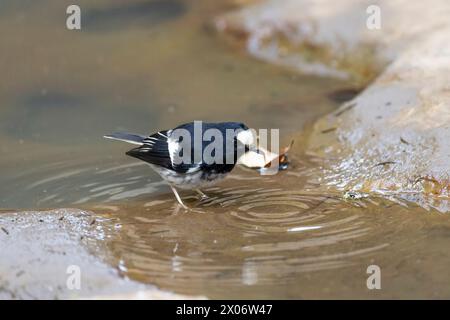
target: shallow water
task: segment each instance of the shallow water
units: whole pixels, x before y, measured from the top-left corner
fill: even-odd
[[[202,202],[186,191],[182,196],[193,210],[187,213],[179,208],[169,188],[144,164],[123,155],[129,146],[101,139],[102,135],[119,130],[148,133],[196,119],[211,121],[239,120],[255,128],[280,128],[284,144],[322,115],[333,110],[339,105],[328,97],[340,96],[334,92],[349,92],[350,84],[328,79],[305,76],[252,60],[242,51],[231,48],[207,27],[211,18],[233,6],[230,1],[105,1],[81,1],[82,16],[86,18],[82,31],[67,31],[64,23],[67,1],[44,1],[19,4],[9,0],[1,4],[0,29],[2,40],[0,67],[4,75],[0,80],[0,207],[9,209],[74,207],[92,210],[114,226],[102,240],[106,247],[103,258],[125,276],[177,292],[219,298],[450,297],[450,277],[447,272],[450,256],[445,249],[449,243],[450,225],[447,216],[397,199],[386,199],[373,196],[353,201],[345,201],[341,192],[334,192],[319,184],[321,161],[302,154],[302,140],[296,140],[289,169],[274,176],[260,176],[254,171],[238,169],[224,182],[205,191],[211,198]],[[369,291],[366,286],[367,266],[378,264],[382,271],[382,291]]]

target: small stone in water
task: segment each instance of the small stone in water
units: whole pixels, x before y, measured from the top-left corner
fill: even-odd
[[[368,195],[366,194],[355,191],[346,191],[343,196],[344,199],[349,200],[357,200],[362,199],[368,197]]]

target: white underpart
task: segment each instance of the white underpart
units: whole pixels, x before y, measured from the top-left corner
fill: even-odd
[[[196,172],[188,173],[178,173],[172,170],[167,169],[156,165],[149,164],[152,169],[156,172],[166,181],[170,184],[178,188],[188,190],[199,189],[211,186],[215,184],[221,180],[226,177],[227,174],[219,173],[214,173],[212,172],[205,175],[202,171],[196,170]]]
[[[189,174],[196,172],[200,169],[200,164],[196,164],[195,166],[190,168],[191,169],[188,169],[186,173]]]

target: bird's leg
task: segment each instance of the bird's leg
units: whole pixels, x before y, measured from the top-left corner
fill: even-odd
[[[176,189],[170,184],[169,185],[173,192],[176,198],[179,203],[184,209],[188,210],[188,208],[182,201]]]
[[[196,189],[196,192],[201,196],[201,200],[204,200],[209,198],[208,196],[199,189]]]

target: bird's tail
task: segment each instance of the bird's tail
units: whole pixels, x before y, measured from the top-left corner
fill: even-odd
[[[116,140],[138,145],[143,145],[143,140],[147,137],[135,134],[125,133],[124,133],[117,132],[109,135],[105,135],[104,138]]]

